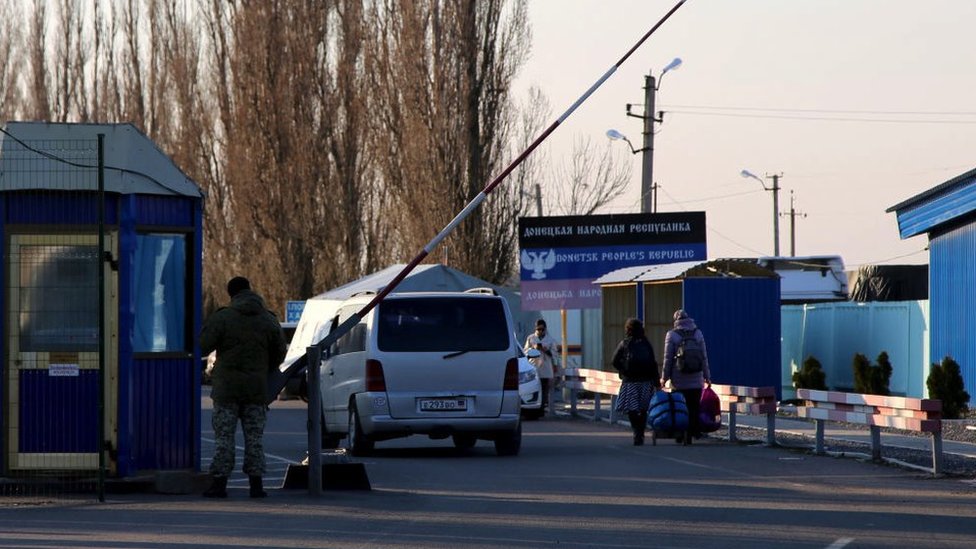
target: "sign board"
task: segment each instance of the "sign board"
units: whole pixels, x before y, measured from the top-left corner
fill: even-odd
[[[75,363],[68,364],[62,363],[50,363],[48,369],[48,375],[51,377],[79,377],[80,373],[80,369],[79,364]]]
[[[626,267],[656,264],[707,260],[705,212],[676,212],[672,213],[652,213],[543,217],[522,217],[519,221],[521,300],[523,310],[587,309],[601,307],[600,289],[592,284],[593,280],[609,272]]]
[[[291,323],[293,322],[297,323],[300,319],[305,306],[306,301],[286,301],[286,307],[285,322]]]

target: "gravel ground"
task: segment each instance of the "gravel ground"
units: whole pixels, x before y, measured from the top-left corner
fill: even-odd
[[[914,469],[930,469],[932,465],[931,449],[911,449],[889,446],[882,434],[882,458],[891,465]],[[850,457],[870,460],[871,444],[837,440],[830,437],[829,426],[825,436],[825,449],[828,454],[840,457]],[[943,472],[945,476],[955,477],[976,478],[976,458],[943,452]],[[976,443],[976,430],[965,429],[967,425],[976,426],[976,418],[968,418],[964,420],[943,420],[943,440]],[[780,446],[813,453],[814,438],[810,437],[777,432],[776,439]],[[750,442],[765,442],[765,430],[740,426],[737,429],[737,438]],[[882,433],[896,433],[902,435],[930,438],[928,434],[890,429],[882,429]],[[868,426],[855,424],[844,424],[845,428],[868,431]],[[728,430],[724,427],[712,436],[728,438]]]

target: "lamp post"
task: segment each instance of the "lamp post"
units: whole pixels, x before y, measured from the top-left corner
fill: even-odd
[[[663,111],[657,112],[659,116],[655,117],[655,95],[660,86],[660,82],[666,73],[680,67],[682,63],[681,58],[674,58],[662,71],[657,81],[651,72],[645,76],[645,87],[644,110],[643,114],[635,114],[631,113],[632,104],[626,104],[627,116],[643,119],[643,148],[635,149],[628,139],[615,130],[609,130],[606,135],[612,139],[623,139],[630,145],[633,153],[643,152],[642,165],[641,192],[641,212],[654,212],[654,203],[652,199],[652,192],[654,188],[653,177],[653,148],[654,124],[663,122]]]
[[[773,200],[774,246],[774,256],[778,257],[780,255],[779,242],[779,217],[778,194],[780,188],[779,179],[783,174],[766,175],[767,178],[772,179],[773,183],[772,187],[767,187],[764,180],[747,170],[743,169],[740,173],[741,177],[754,179],[760,182],[764,190],[772,192]]]

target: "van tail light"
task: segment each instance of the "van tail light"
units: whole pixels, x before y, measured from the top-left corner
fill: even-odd
[[[518,391],[519,385],[518,358],[511,358],[507,361],[503,386],[503,390],[511,390]]]
[[[374,359],[370,359],[366,361],[365,378],[366,391],[371,392],[385,392],[386,388],[385,379],[381,362]]]

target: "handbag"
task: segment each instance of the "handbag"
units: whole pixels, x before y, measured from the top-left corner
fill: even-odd
[[[722,426],[721,403],[719,396],[708,386],[702,390],[699,411],[699,421],[700,431],[706,433],[717,431]]]

